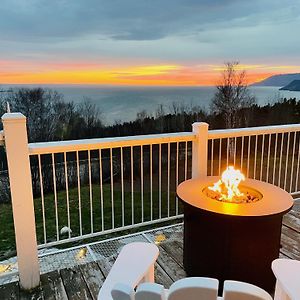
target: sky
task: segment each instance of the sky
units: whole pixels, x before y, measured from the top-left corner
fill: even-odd
[[[0,0],[0,84],[94,84],[117,85],[181,85],[185,86],[214,85],[218,80],[224,61],[238,61],[247,72],[248,84],[275,74],[300,72],[300,41],[299,37],[300,19],[300,0],[121,0]]]

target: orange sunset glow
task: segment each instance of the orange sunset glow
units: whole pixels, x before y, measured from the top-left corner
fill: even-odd
[[[123,66],[119,67],[80,62],[64,64],[49,64],[41,65],[11,61],[0,61],[0,82],[3,84],[96,84],[121,85],[180,86],[211,86],[217,84],[220,73],[223,69],[223,65],[203,65],[187,66],[176,64],[162,64],[140,65]],[[247,82],[250,84],[262,80],[279,72],[284,73],[292,72],[300,66],[276,66],[254,65],[240,65],[239,69],[247,71]]]

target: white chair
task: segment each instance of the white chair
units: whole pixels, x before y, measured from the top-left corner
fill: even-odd
[[[267,292],[260,288],[251,284],[235,281],[224,281],[224,288],[222,297],[217,297],[218,289],[218,280],[210,278],[193,277],[191,278],[186,278],[179,280],[172,284],[169,290],[164,289],[161,285],[154,283],[144,283],[139,286],[135,293],[134,289],[123,284],[117,284],[112,290],[112,294],[113,300],[202,300],[272,300],[272,297]]]
[[[130,291],[134,289],[140,282],[154,282],[154,264],[157,259],[159,252],[158,248],[155,244],[140,242],[135,242],[125,245],[122,249],[115,262],[98,294],[98,300],[112,300],[112,289],[117,285],[119,292],[120,290],[119,298],[113,298],[116,299],[126,300],[135,298],[130,298]]]
[[[272,300],[271,296],[266,292],[260,288],[250,284],[236,281],[225,281],[222,298],[217,296],[219,283],[217,279],[200,277],[192,277],[179,280],[172,284],[168,291],[161,285],[154,283],[154,265],[159,253],[158,247],[150,243],[135,242],[124,246],[114,264],[98,294],[98,300],[196,300],[200,299],[207,300]]]
[[[300,300],[300,261],[293,260],[287,259],[275,259],[272,264],[272,269],[275,276],[277,280],[276,283],[275,293],[274,300]]]

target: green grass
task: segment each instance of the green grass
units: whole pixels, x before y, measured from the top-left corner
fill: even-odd
[[[0,204],[0,256],[7,252],[6,251],[15,249],[15,237],[13,221],[12,209],[11,204]]]
[[[106,184],[103,187],[103,212],[104,230],[112,229],[112,209],[114,210],[115,222],[114,227],[118,227],[122,226],[122,195],[119,187],[113,191],[113,207],[112,205],[110,185]],[[0,257],[7,251],[15,248],[15,239],[11,204],[0,204]],[[56,241],[56,229],[57,231],[56,220],[55,201],[54,194],[49,194],[44,197],[45,217],[45,221],[47,242]],[[90,190],[88,186],[83,186],[80,191],[81,203],[82,234],[87,234],[91,233],[91,213]],[[78,188],[73,188],[69,190],[69,205],[70,227],[72,230],[72,236],[78,236],[80,233]],[[102,218],[100,190],[99,185],[92,185],[92,205],[93,231],[97,232],[102,230]],[[64,226],[68,226],[68,215],[67,196],[66,191],[58,191],[57,197],[58,231]],[[37,235],[38,243],[44,243],[44,230],[43,225],[42,202],[41,198],[34,199]],[[132,224],[132,195],[130,191],[125,190],[124,195],[124,226]],[[133,193],[134,223],[142,222],[142,202],[141,191]],[[151,221],[151,207],[150,192],[143,192],[144,221]],[[159,218],[159,195],[158,191],[153,191],[152,208],[153,219]],[[163,191],[161,195],[161,217],[168,217],[168,207],[167,192]],[[175,193],[170,191],[170,215],[174,215],[176,208]],[[25,221],[27,216],[24,216]],[[66,238],[66,236],[60,238]],[[180,204],[179,209],[181,210]]]

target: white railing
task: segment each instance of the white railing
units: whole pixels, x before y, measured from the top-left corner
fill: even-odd
[[[295,196],[299,193],[300,138],[300,124],[272,126],[210,131],[208,137],[209,140],[208,145],[209,149],[208,160],[208,175],[218,175],[229,165],[233,165],[242,170],[244,174],[248,177],[268,182],[279,186]]]
[[[41,220],[42,226],[37,227],[37,234],[40,248],[97,236],[114,232],[170,220],[181,217],[181,211],[176,194],[176,186],[182,181],[191,177],[191,143],[195,138],[194,133],[175,133],[169,134],[84,140],[60,142],[38,143],[29,144],[29,152],[31,159],[31,168],[34,179],[35,193],[41,196],[35,201],[36,209],[36,218]],[[49,211],[47,202],[51,201],[54,209]],[[60,231],[62,227],[66,227],[67,233],[62,235]]]
[[[193,123],[193,132],[125,137],[27,144],[27,138],[25,117],[20,114],[6,114],[2,117],[4,128],[4,137],[7,154],[12,198],[21,285],[26,288],[35,286],[38,279],[37,255],[36,249],[80,240],[86,238],[93,238],[101,235],[177,219],[182,217],[182,208],[176,196],[176,187],[181,181],[208,175],[219,175],[227,166],[232,164],[241,169],[249,177],[270,182],[285,189],[294,195],[298,195],[300,154],[300,124],[223,130],[209,130],[206,123]],[[60,233],[63,226],[65,233]],[[27,236],[27,240],[22,237]]]

